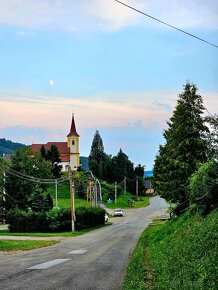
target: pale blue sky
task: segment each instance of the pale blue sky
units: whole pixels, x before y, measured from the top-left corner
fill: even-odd
[[[99,130],[108,154],[116,154],[121,147],[135,164],[144,164],[148,170],[152,168],[153,161],[159,145],[163,140],[162,133],[171,114],[178,94],[182,92],[183,86],[187,80],[195,83],[204,99],[205,106],[212,113],[218,112],[218,49],[144,17],[111,0],[84,0],[78,1],[46,0],[42,1],[30,0],[0,0],[0,137],[28,144],[51,141],[64,141],[70,127],[71,113],[75,113],[77,129],[80,135],[80,154],[88,157],[92,140],[95,130]],[[207,1],[187,0],[164,1],[158,0],[126,0],[125,2],[151,15],[218,45],[218,1]]]

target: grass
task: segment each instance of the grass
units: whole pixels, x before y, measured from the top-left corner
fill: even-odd
[[[0,240],[0,251],[8,251],[27,250],[36,249],[38,248],[50,246],[55,244],[59,242],[54,240],[50,241],[42,241],[36,240],[38,241],[30,240]],[[104,224],[106,225],[101,225],[96,227],[83,230],[82,230],[78,232],[72,232],[52,233],[12,233],[8,231],[10,230],[1,230],[0,235],[9,236],[21,236],[42,237],[61,237],[59,236],[66,237],[70,237],[79,236],[87,233],[93,230],[103,227],[107,226],[112,225],[111,221]]]
[[[128,194],[123,194],[118,196],[116,205],[114,202],[110,204],[108,203],[107,202],[106,207],[114,209],[115,208],[121,208],[126,209],[124,208],[129,208],[128,204],[128,200],[130,199],[134,199],[136,197],[132,195],[127,193]],[[149,198],[144,196],[139,198],[142,200],[133,202],[132,207],[132,208],[136,208],[145,207],[149,205]]]
[[[80,231],[70,232],[65,232],[47,233],[41,233],[37,232],[29,233],[24,232],[20,233],[15,232],[11,232],[8,230],[2,230],[0,231],[0,235],[5,236],[22,236],[39,237],[70,237],[79,236],[89,232],[96,229],[107,226],[112,225],[112,223],[110,222],[108,222],[103,225],[98,226],[93,228],[85,229]]]
[[[154,223],[143,233],[135,249],[132,254],[125,278],[123,290],[160,289],[217,289],[216,284],[218,272],[217,264],[218,258],[218,247],[217,236],[218,228],[217,223],[218,215],[218,211],[215,211],[204,218],[198,214],[194,215],[187,213],[177,219],[161,223],[160,222]]]
[[[101,185],[102,183],[102,188],[103,200],[108,208],[121,208],[126,209],[124,208],[129,208],[128,203],[128,199],[135,199],[135,196],[129,193],[123,194],[118,195],[117,201],[116,205],[114,202],[111,204],[106,203],[108,194],[114,191],[114,185],[108,183],[102,180]],[[65,183],[58,185],[58,207],[69,208],[71,207],[71,202],[69,190],[69,184]],[[134,208],[144,207],[149,205],[149,198],[144,196],[142,196],[140,201],[135,201],[132,205],[133,209]],[[85,206],[87,205],[86,200],[87,199],[83,199],[79,198],[77,192],[75,194],[75,207]],[[47,188],[46,193],[50,193],[51,197],[53,198],[54,206],[55,207],[56,206],[55,195],[55,187],[56,186],[52,185]]]
[[[45,247],[53,245],[57,243],[57,241],[42,241],[24,240],[0,240],[0,251],[9,251],[28,250],[35,249],[43,247]]]

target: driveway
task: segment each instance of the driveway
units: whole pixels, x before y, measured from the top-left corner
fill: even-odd
[[[155,217],[166,214],[167,205],[164,200],[157,196],[151,198],[149,207],[137,209],[129,209],[124,211],[124,217],[115,218],[111,219],[113,225],[93,231],[85,235],[66,239],[60,243],[50,247],[30,251],[0,258],[0,281],[1,289],[32,289],[57,289],[96,290],[96,289],[105,290],[122,289],[122,284],[125,271],[128,264],[130,253],[134,248],[141,233]]]

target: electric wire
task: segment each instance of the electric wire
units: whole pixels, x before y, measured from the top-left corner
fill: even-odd
[[[122,5],[139,13],[156,21],[170,27],[187,35],[201,41],[210,45],[214,47],[218,48],[218,45],[214,44],[203,39],[188,32],[174,26],[168,23],[163,21],[148,14],[129,5],[118,0],[113,0],[115,1]]]

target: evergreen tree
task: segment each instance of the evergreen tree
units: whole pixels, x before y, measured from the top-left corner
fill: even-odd
[[[93,139],[90,153],[89,158],[89,167],[93,174],[99,178],[104,178],[105,166],[105,159],[106,157],[104,151],[103,141],[100,135],[98,129],[95,134]]]
[[[197,89],[195,85],[187,83],[184,88],[184,92],[180,94],[173,115],[168,123],[168,128],[164,133],[166,144],[160,147],[159,155],[156,157],[154,169],[155,187],[158,193],[178,204],[177,205],[178,213],[184,210],[189,205],[189,197],[188,184],[190,176],[196,171],[199,165],[207,160],[207,143],[205,139],[205,132],[209,132],[204,122],[202,115],[204,109],[202,97],[197,94]]]
[[[208,124],[210,129],[210,132],[206,134],[206,139],[207,137],[209,151],[208,153],[209,159],[214,159],[218,160],[218,115],[216,114],[214,115],[210,115],[205,118],[205,120]]]
[[[99,162],[104,158],[104,150],[103,141],[100,135],[98,129],[95,133],[92,143],[91,150],[89,157],[89,159],[93,159]]]
[[[51,162],[52,168],[52,174],[54,178],[58,178],[62,175],[61,174],[62,165],[58,163],[62,162],[61,161],[59,152],[56,145],[52,144],[49,150],[46,150],[43,144],[40,150],[41,157],[46,160]]]
[[[117,155],[118,156],[113,157],[114,169],[114,175],[117,182],[122,182],[127,175],[127,168],[129,160],[128,161],[128,156],[120,149]]]

